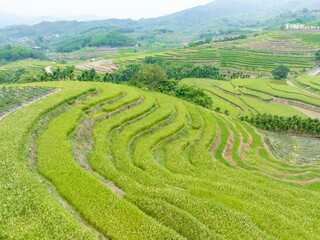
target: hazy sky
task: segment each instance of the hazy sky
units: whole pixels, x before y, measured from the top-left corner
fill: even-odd
[[[37,17],[38,16],[58,16],[83,15],[95,15],[110,18],[131,18],[138,19],[143,17],[145,18],[161,16],[192,7],[205,4],[215,0],[158,0],[154,1],[150,0],[49,0],[0,0],[0,11],[14,14]]]

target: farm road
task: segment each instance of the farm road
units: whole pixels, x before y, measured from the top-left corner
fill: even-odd
[[[294,108],[305,114],[312,119],[320,119],[320,113],[316,112],[306,109],[299,107],[290,105]]]
[[[317,67],[311,70],[306,74],[308,75],[315,76],[319,74],[320,74],[320,66]]]
[[[301,91],[306,93],[315,97],[320,98],[320,95],[318,95],[314,93],[308,91],[298,87],[290,82],[291,81],[287,80],[287,84],[290,86],[300,90]]]
[[[48,74],[53,74],[51,70],[51,66],[47,66],[46,68],[45,66],[45,72]]]

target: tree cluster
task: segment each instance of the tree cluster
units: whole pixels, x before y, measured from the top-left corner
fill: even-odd
[[[178,79],[172,78],[168,79],[168,75],[165,68],[162,67],[155,63],[151,64],[131,64],[113,73],[108,73],[103,77],[103,81],[107,82],[120,83],[134,86],[145,89],[149,89],[151,91],[155,91],[171,95],[180,98],[207,108],[211,108],[213,103],[211,98],[201,89],[198,89],[193,86],[184,85],[180,85]]]
[[[81,76],[80,74],[77,78],[78,81],[89,81],[94,82],[101,81],[100,78],[100,77],[95,70],[96,69],[92,69],[90,70],[86,70],[82,71]]]
[[[11,71],[1,71],[0,74],[0,84],[5,83],[14,83],[18,82],[18,81],[22,75],[23,75],[27,72],[23,69],[17,69],[19,70]]]
[[[191,47],[189,48],[193,47],[202,46],[200,45],[208,44],[212,42],[212,37],[207,37],[203,40],[197,41],[198,42],[192,41],[188,43],[188,47]]]
[[[62,70],[60,68],[56,68],[58,69],[52,71],[52,74],[48,73],[44,71],[43,72],[39,77],[39,80],[42,81],[56,81],[69,80],[73,81],[75,76],[74,73],[75,67],[73,66],[67,66],[66,68]]]
[[[20,46],[5,45],[1,50],[0,48],[0,64],[4,64],[15,61],[30,58],[43,60],[46,59],[46,56],[42,53],[38,51],[28,48]]]
[[[225,37],[222,39],[218,39],[213,42],[225,42],[238,40],[243,39],[247,39],[247,36],[242,34],[242,35],[234,37]]]
[[[277,67],[271,72],[274,78],[277,79],[286,79],[290,71],[290,70],[287,66],[281,65]]]
[[[288,133],[298,135],[317,137],[320,137],[320,119],[313,119],[309,118],[305,119],[298,116],[288,117],[284,117],[275,115],[265,114],[259,114],[251,118],[247,116],[241,118],[241,120],[246,121],[259,128],[270,131],[282,133]]]
[[[61,52],[70,52],[80,50],[81,48],[88,47],[98,47],[102,46],[117,47],[124,47],[133,46],[136,44],[136,40],[133,39],[125,35],[115,32],[111,32],[113,33],[108,33],[104,35],[99,35],[91,36],[93,35],[83,36],[78,36],[66,39],[57,44],[56,49],[56,51]]]
[[[318,51],[317,51],[315,55],[316,61],[320,61],[320,50]]]
[[[167,62],[161,57],[147,57],[144,59],[144,63],[149,64],[157,64],[159,65],[166,70],[167,75],[169,79],[173,78],[179,80],[186,78],[212,78],[220,80],[224,80],[226,76],[227,75],[221,75],[219,70],[217,67],[210,65],[196,65],[188,63],[173,63]]]

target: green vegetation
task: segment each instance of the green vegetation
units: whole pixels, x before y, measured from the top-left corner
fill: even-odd
[[[297,23],[302,23],[308,26],[317,26],[312,23],[312,22],[320,17],[320,13],[318,9],[313,10],[309,10],[305,8],[304,9],[295,11],[290,11],[279,14],[279,15],[264,21],[260,21],[255,24],[249,26],[252,27],[258,28],[262,28],[265,30],[275,29],[279,29],[280,27],[285,28],[285,24],[290,23],[294,24]]]
[[[133,46],[137,43],[136,42],[135,40],[129,37],[119,33],[114,32],[112,33],[108,33],[104,35],[100,36],[101,35],[93,36],[85,36],[75,37],[65,40],[62,41],[56,45],[56,50],[59,52],[70,52],[75,51],[88,46],[91,47],[107,46],[112,47],[124,47]]]
[[[135,77],[134,81],[135,81],[139,84],[141,84],[145,86],[149,86],[148,87],[152,93],[153,92],[155,87],[156,87],[162,82],[167,80],[167,76],[165,70],[160,67],[159,65],[155,64],[149,64],[145,65],[136,73],[134,77]]]
[[[197,89],[192,86],[188,85],[182,84],[175,89],[175,96],[179,98],[181,98],[188,101],[210,109],[212,108],[213,101],[212,100],[205,92],[203,89]]]
[[[302,31],[278,30],[258,32],[249,29],[279,27],[287,22],[315,25],[319,10],[305,10],[284,13],[265,22],[283,9],[300,9],[301,4],[315,7],[319,0],[288,1],[284,7],[278,7],[278,1],[233,1],[217,0],[212,3],[158,19],[124,20],[113,19],[89,22],[66,21],[41,23],[34,26],[17,26],[0,29],[0,62],[0,69],[0,239],[138,239],[193,239],[197,240],[232,239],[320,239],[320,166],[319,142],[320,134],[320,98],[311,92],[320,93],[320,76],[299,75],[314,67],[319,54],[319,35],[314,28]],[[25,47],[5,46],[7,42],[14,44],[24,42]],[[52,61],[47,61],[41,52],[45,52]],[[74,59],[88,60],[85,63]]]
[[[18,82],[21,76],[22,75],[26,73],[27,72],[23,69],[17,69],[19,70],[11,71],[1,71],[0,74],[0,83],[13,83]]]
[[[305,75],[301,75],[296,79],[295,84],[296,82],[299,86],[300,87],[304,88],[309,91],[313,91],[317,93],[319,93],[320,91],[320,80],[319,76],[313,76]]]
[[[15,61],[30,58],[34,59],[38,59],[42,60],[46,59],[46,56],[42,53],[38,51],[21,46],[15,46],[7,45],[2,48],[0,48],[0,65],[6,64]]]
[[[224,42],[233,41],[241,39],[247,39],[247,36],[242,34],[242,35],[234,37],[225,37],[222,39],[215,40],[214,42]]]
[[[161,65],[165,67],[158,66],[159,59],[149,58],[145,60],[148,64],[140,65],[142,64],[131,64],[111,74],[107,73],[103,78],[103,81],[108,82],[114,82],[138,87],[144,89],[148,88],[151,92],[155,91],[175,96],[207,108],[211,109],[213,103],[211,98],[201,89],[197,89],[193,86],[179,85],[180,77],[184,75],[195,75],[200,76],[204,75],[219,74],[218,68],[206,66],[202,67],[186,65],[181,67],[176,65]],[[169,79],[168,76],[174,77]]]
[[[286,85],[279,85],[277,80],[274,84],[272,80],[244,79],[236,79],[231,82],[206,79],[184,79],[180,83],[199,87],[204,89],[209,95],[213,96],[213,109],[217,109],[222,113],[228,111],[232,117],[245,116],[253,116],[259,114],[273,114],[286,117],[292,117],[296,115],[303,118],[307,117],[305,114],[283,102],[274,100],[274,95],[278,98],[284,98],[289,100],[291,99],[301,103],[302,104],[307,103],[311,105],[317,106],[320,104],[318,100],[299,90],[289,86],[284,83]]]
[[[19,87],[55,87],[63,90],[25,107],[5,117],[0,123],[0,136],[1,182],[0,195],[2,211],[0,226],[1,234],[4,238],[43,239],[62,239],[66,237],[81,239],[100,239],[104,237],[114,239],[234,239],[293,239],[319,239],[319,213],[314,211],[319,205],[318,164],[304,165],[286,161],[270,154],[260,135],[246,123],[163,94],[147,92],[138,88],[107,83],[61,81],[26,84]],[[25,167],[27,158],[29,168]]]
[[[271,72],[274,78],[277,79],[286,79],[290,70],[289,68],[283,65],[281,65],[277,67]]]
[[[252,91],[263,93],[268,95],[271,97],[275,97],[286,100],[292,100],[298,102],[303,103],[314,106],[320,106],[318,98],[302,91],[298,89],[288,85],[285,81],[276,80],[262,79],[249,79],[241,80],[237,79],[232,81],[232,84],[237,87],[241,86]]]
[[[262,128],[260,129],[271,131],[285,133],[297,134],[302,135],[314,137],[320,137],[320,126],[319,119],[312,119],[310,118],[306,119],[296,116],[284,118],[285,117],[280,117],[276,115],[266,114],[259,114],[254,117],[248,118],[242,116],[242,120],[245,120],[257,127]]]
[[[320,50],[318,51],[317,51],[315,55],[316,61],[320,61]]]
[[[220,43],[214,43],[191,48],[171,50],[166,52],[147,54],[138,54],[134,53],[130,54],[116,54],[108,56],[108,58],[114,58],[116,64],[127,63],[134,63],[138,61],[143,61],[147,58],[160,59],[166,63],[169,62],[175,65],[188,63],[212,67],[212,65],[218,67],[231,70],[232,68],[243,74],[235,76],[239,78],[249,78],[252,73],[270,74],[272,70],[279,66],[284,64],[290,68],[291,73],[302,72],[312,67],[312,62],[315,57],[310,56],[308,52],[299,51],[295,52],[266,50],[262,49],[254,49],[239,47],[239,43],[246,44],[251,41],[259,41],[263,39],[254,38],[253,40],[249,39],[235,40],[234,45],[228,46],[233,43],[225,43],[218,45]],[[227,74],[224,76],[219,77],[224,79],[228,76],[233,74]]]

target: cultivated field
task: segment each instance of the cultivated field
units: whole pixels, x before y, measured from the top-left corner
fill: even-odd
[[[269,75],[271,71],[277,66],[281,64],[287,65],[290,69],[292,74],[296,74],[304,72],[313,67],[314,63],[314,54],[316,49],[320,47],[319,42],[318,33],[314,34],[306,32],[295,32],[272,31],[264,32],[256,37],[251,36],[247,39],[243,39],[229,42],[222,42],[206,44],[195,47],[188,47],[184,49],[175,49],[164,52],[148,53],[149,54],[137,53],[120,53],[107,56],[107,58],[114,59],[114,63],[118,64],[125,63],[130,63],[140,61],[149,56],[156,57],[161,57],[168,62],[178,63],[206,64],[220,67],[223,72],[234,71],[239,71],[256,76],[261,75]]]
[[[290,161],[268,148],[262,136],[251,126],[234,118],[202,108],[166,95],[148,92],[132,87],[102,83],[56,82],[25,84],[18,87],[36,88],[43,87],[62,90],[8,115],[0,123],[0,237],[6,239],[241,239],[320,239],[320,215],[319,211],[320,165],[316,162]],[[250,91],[245,82],[236,82],[210,86],[213,95],[220,100],[226,98],[233,103],[235,111],[251,112],[246,107],[243,90]],[[306,101],[312,99],[289,88],[266,81],[261,81],[275,91],[283,93],[287,92]],[[269,95],[255,90],[251,97],[260,101],[272,101]]]
[[[182,83],[193,85],[205,89],[210,96],[213,97],[214,104],[213,108],[220,107],[222,112],[228,110],[231,116],[235,117],[240,116],[251,116],[264,113],[287,117],[293,116],[295,115],[303,117],[315,117],[320,116],[320,100],[318,96],[313,96],[294,87],[290,86],[284,81],[265,79],[236,79],[231,81],[222,81],[207,79],[183,79]],[[220,99],[220,101],[216,101],[216,97]],[[230,108],[235,108],[239,111],[234,110]]]

